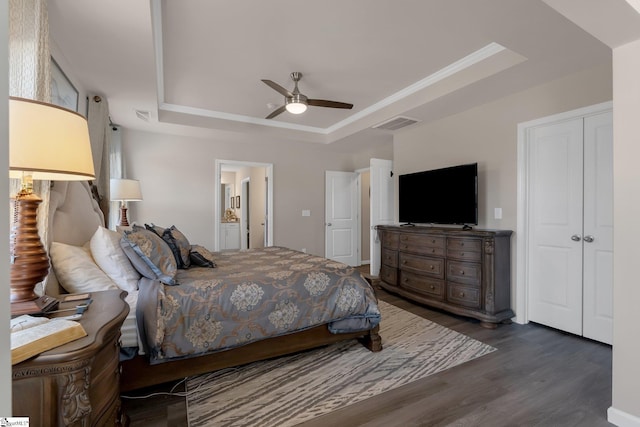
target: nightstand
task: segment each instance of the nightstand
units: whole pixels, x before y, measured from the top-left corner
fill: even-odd
[[[13,366],[12,385],[13,403],[13,416],[29,416],[31,426],[86,426],[118,425],[124,422],[119,395],[119,346],[120,328],[129,311],[129,307],[124,300],[127,293],[118,289],[91,293],[92,302],[89,308],[83,315],[80,322],[87,333],[86,337],[71,342],[53,349]]]

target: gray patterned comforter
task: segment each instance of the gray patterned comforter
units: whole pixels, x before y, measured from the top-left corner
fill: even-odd
[[[176,277],[179,286],[168,286],[144,278],[140,281],[137,314],[139,330],[147,346],[145,350],[153,364],[176,358],[184,358],[235,347],[254,341],[326,324],[332,333],[364,331],[374,327],[380,322],[380,314],[372,288],[356,269],[334,261],[281,247],[270,247],[245,251],[215,253],[217,268],[192,268],[179,271]]]

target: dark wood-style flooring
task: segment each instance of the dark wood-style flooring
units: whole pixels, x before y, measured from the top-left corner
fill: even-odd
[[[379,298],[406,310],[498,348],[493,353],[307,422],[300,425],[305,427],[350,426],[544,426],[578,426],[582,427],[611,426],[606,420],[606,412],[611,403],[611,347],[603,344],[531,323],[527,325],[502,325],[493,330],[482,328],[479,322],[422,306],[378,289]],[[130,419],[132,427],[187,426],[185,397],[158,395],[143,399],[122,399],[124,409]],[[128,394],[140,396],[167,391],[184,392],[183,384],[172,383]]]

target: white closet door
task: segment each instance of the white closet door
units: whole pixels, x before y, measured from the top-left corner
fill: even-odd
[[[577,119],[550,125],[543,125],[529,130],[528,158],[529,212],[528,270],[529,284],[529,320],[577,334],[582,335],[582,246],[583,142],[583,119]]]
[[[608,112],[585,118],[584,127],[584,234],[583,325],[583,336],[610,344],[613,338],[613,185],[613,138],[612,113]]]

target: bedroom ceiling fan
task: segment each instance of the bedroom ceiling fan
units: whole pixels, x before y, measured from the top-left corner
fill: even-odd
[[[309,99],[303,94],[299,92],[298,83],[302,77],[302,73],[298,72],[292,72],[290,76],[295,85],[293,91],[288,90],[276,83],[270,80],[262,79],[263,82],[285,97],[285,104],[279,107],[266,117],[266,119],[271,119],[277,116],[286,110],[293,114],[301,114],[310,106],[327,107],[332,108],[349,109],[353,108],[353,104],[341,102],[317,99]]]

